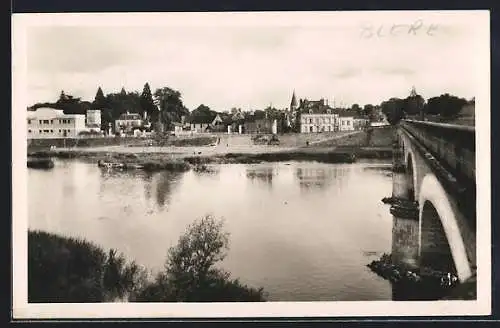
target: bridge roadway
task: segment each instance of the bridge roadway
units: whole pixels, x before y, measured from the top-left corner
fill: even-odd
[[[461,282],[465,282],[476,274],[476,188],[475,155],[475,127],[462,126],[411,120],[403,120],[399,124],[393,145],[394,149],[393,166],[393,190],[391,212],[393,216],[393,230],[392,253],[395,262],[408,267],[425,267],[455,273]]]

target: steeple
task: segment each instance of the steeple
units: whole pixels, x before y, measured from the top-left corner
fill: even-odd
[[[291,111],[295,111],[297,108],[297,102],[295,93],[295,89],[293,92],[290,108]]]
[[[411,92],[410,93],[410,97],[416,97],[417,95],[416,91],[415,86],[412,86]]]

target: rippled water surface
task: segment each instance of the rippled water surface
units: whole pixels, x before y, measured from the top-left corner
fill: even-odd
[[[387,170],[390,164],[326,164],[301,162],[214,166],[215,173],[176,173],[112,172],[100,169],[94,164],[72,161],[56,161],[53,170],[28,170],[29,198],[29,227],[70,236],[78,236],[94,242],[106,248],[116,248],[138,262],[156,271],[162,268],[168,248],[176,243],[180,235],[193,220],[207,214],[225,218],[225,227],[230,233],[230,250],[222,265],[246,284],[265,288],[270,300],[293,301],[363,300],[391,300],[391,285],[371,272],[365,265],[383,252],[390,252],[392,219],[388,207],[381,203],[380,199],[391,194],[392,182]]]

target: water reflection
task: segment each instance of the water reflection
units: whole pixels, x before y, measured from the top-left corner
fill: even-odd
[[[369,260],[363,251],[389,252],[391,248],[391,234],[392,218],[387,207],[379,201],[391,192],[392,180],[379,172],[363,170],[363,165],[347,165],[294,162],[247,165],[219,165],[216,175],[193,171],[183,172],[103,171],[95,165],[72,161],[65,164],[58,162],[52,171],[28,170],[28,191],[29,227],[69,236],[83,237],[106,248],[115,248],[154,271],[162,269],[167,249],[177,241],[180,235],[193,220],[209,213],[226,218],[225,227],[231,236],[229,254],[222,264],[235,277],[240,277],[245,284],[262,287],[268,292],[271,301],[363,300],[387,300],[391,298],[391,285],[365,268]],[[356,206],[355,199],[363,199],[363,206]],[[54,186],[48,194],[46,186]],[[64,192],[64,188],[71,188],[71,193]]]
[[[363,167],[363,170],[366,171],[377,171],[382,173],[387,176],[391,177],[392,175],[392,165],[388,164],[390,165],[383,165],[369,166]]]
[[[330,187],[335,187],[335,191],[340,191],[347,183],[350,168],[339,166],[337,167],[325,166],[323,167],[300,167],[296,169],[296,173],[295,175],[299,183],[300,188],[305,192],[316,189],[320,190],[324,190]]]
[[[161,208],[165,207],[165,205],[170,205],[170,201],[172,193],[174,192],[175,188],[178,184],[183,173],[179,172],[172,172],[165,171],[157,173],[156,186],[156,198],[158,206]]]
[[[271,188],[273,182],[273,178],[275,174],[274,169],[273,167],[250,167],[246,169],[246,176],[250,181],[255,182],[260,182],[267,186]]]
[[[146,200],[150,200],[152,195],[153,189],[153,173],[151,172],[144,172],[143,176],[144,184],[144,193]]]

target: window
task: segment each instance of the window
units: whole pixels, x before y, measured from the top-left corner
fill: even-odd
[[[313,122],[312,118],[310,118],[309,121],[310,124],[314,123]]]
[[[350,121],[347,121],[346,124],[347,125],[349,126],[350,125]]]
[[[29,118],[28,120],[28,124],[31,124],[31,120]]]
[[[61,133],[61,129],[59,129],[58,132]]]
[[[42,124],[44,122],[41,120],[39,120],[39,124]]]
[[[49,133],[49,132],[48,128],[47,130],[44,130],[44,133]]]
[[[53,120],[50,120],[50,124],[53,124]]]
[[[51,128],[50,132],[53,133],[53,130]]]
[[[32,132],[30,128],[28,131],[28,133],[31,133]]]
[[[40,135],[42,132],[42,130],[39,130]]]
[[[345,121],[342,121],[342,125],[345,125]]]

